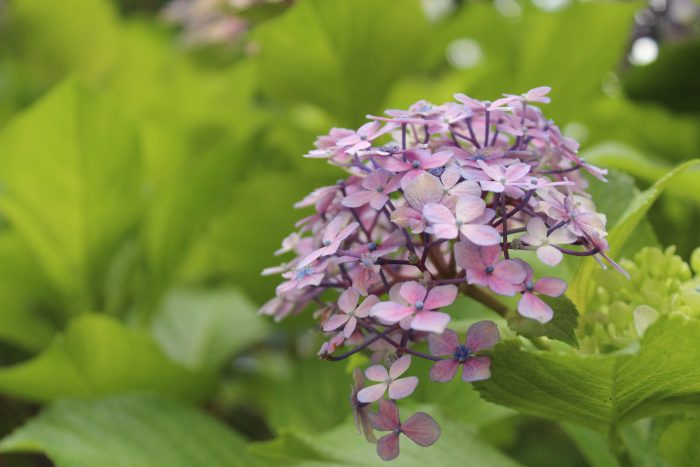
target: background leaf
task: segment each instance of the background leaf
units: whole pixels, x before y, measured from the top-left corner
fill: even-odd
[[[175,401],[148,396],[128,395],[109,399],[58,401],[28,423],[0,442],[0,452],[43,452],[60,467],[94,466],[117,467],[145,467],[158,465],[179,466],[255,466],[259,463],[247,452],[245,441],[229,429],[198,411]]]

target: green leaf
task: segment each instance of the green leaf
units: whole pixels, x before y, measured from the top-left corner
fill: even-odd
[[[669,424],[659,437],[658,442],[658,449],[661,456],[676,466],[689,466],[700,465],[700,443],[697,442],[700,437],[700,417],[694,416],[673,421]]]
[[[608,441],[605,435],[590,429],[568,423],[561,423],[562,428],[576,444],[590,467],[619,467],[618,462],[608,449]]]
[[[343,424],[332,430],[321,434],[309,434],[294,430],[288,430],[279,438],[271,442],[253,444],[251,448],[253,452],[270,461],[272,465],[358,466],[376,466],[387,465],[377,455],[375,445],[366,442],[364,438],[357,433],[354,423],[347,419]],[[398,465],[409,467],[430,465],[441,466],[457,465],[466,467],[507,466],[521,465],[500,452],[480,438],[476,429],[461,423],[450,421],[434,410],[430,409],[426,411],[431,414],[441,426],[441,437],[433,446],[426,448],[418,446],[405,437],[400,440],[400,455]],[[403,408],[401,416],[404,420],[414,411]]]
[[[680,175],[698,165],[700,161],[696,159],[680,165],[658,180],[653,186],[637,195],[631,202],[626,211],[618,222],[609,232],[608,240],[610,249],[609,255],[615,259],[626,242],[653,203],[670,184],[675,182]],[[585,313],[596,286],[595,273],[600,266],[591,258],[584,258],[569,285],[568,295],[580,311]]]
[[[190,369],[210,368],[214,369],[222,366],[233,354],[260,339],[265,335],[267,327],[263,318],[257,314],[257,306],[251,302],[240,292],[234,289],[222,289],[214,291],[187,289],[176,289],[169,293],[160,312],[154,319],[152,326],[152,332],[156,340],[171,359]]]
[[[492,378],[474,385],[486,400],[513,408],[524,413],[570,422],[603,431],[655,414],[677,412],[697,405],[700,400],[700,347],[697,343],[697,337],[700,333],[700,321],[688,318],[681,314],[673,313],[660,319],[645,332],[638,354],[583,355],[525,351],[512,341],[501,344],[490,354],[492,359]]]
[[[0,170],[4,187],[0,201],[0,207],[12,226],[27,243],[51,279],[66,296],[72,309],[80,311],[100,306],[100,295],[110,263],[126,236],[135,225],[142,205],[141,198],[139,141],[136,130],[109,99],[92,92],[76,82],[69,79],[31,108],[12,121],[0,135]]]
[[[149,391],[181,398],[198,399],[209,393],[213,383],[213,377],[210,373],[191,371],[169,360],[149,335],[142,331],[127,328],[112,318],[102,315],[91,315],[87,314],[73,319],[64,335],[58,335],[45,351],[30,361],[13,366],[0,369],[0,391],[22,399],[37,401],[48,401],[60,398],[101,396],[131,391]]]
[[[261,85],[268,94],[281,101],[304,101],[313,103],[328,111],[346,125],[354,125],[364,120],[366,114],[383,110],[381,106],[392,83],[415,67],[429,33],[425,17],[415,0],[387,0],[379,2],[374,0],[304,0],[298,2],[284,14],[258,28],[255,37],[261,48],[258,60]],[[298,44],[304,44],[303,53],[298,50]]]
[[[509,326],[519,334],[528,338],[537,337],[546,337],[564,342],[569,345],[574,347],[578,347],[578,342],[575,333],[578,321],[578,312],[574,304],[565,296],[553,298],[547,297],[540,297],[554,310],[554,316],[551,321],[544,324],[532,319],[525,318],[518,314],[513,314],[509,317],[508,322]]]
[[[121,467],[178,466],[238,466],[247,467],[259,464],[248,452],[245,440],[223,425],[193,408],[172,400],[140,395],[127,395],[108,399],[86,400],[63,400],[57,402],[0,442],[0,452],[36,452],[45,454],[60,467],[97,466]]]

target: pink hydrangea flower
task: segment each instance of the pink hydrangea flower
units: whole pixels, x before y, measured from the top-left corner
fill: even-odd
[[[527,265],[527,275],[522,286],[522,296],[518,303],[517,307],[518,313],[525,317],[536,320],[542,323],[547,323],[553,318],[554,313],[550,306],[535,294],[540,294],[555,297],[561,296],[567,290],[567,284],[563,280],[556,278],[542,278],[533,282],[533,273],[531,268]]]
[[[393,301],[378,303],[372,309],[370,314],[390,324],[400,323],[404,329],[412,329],[420,331],[441,333],[450,320],[450,316],[446,313],[434,311],[453,303],[457,295],[457,288],[452,285],[437,286],[429,291],[423,286],[417,282],[411,281],[396,286],[390,290],[390,296]]]
[[[358,191],[347,196],[342,200],[342,204],[348,207],[355,208],[369,203],[372,208],[379,211],[386,203],[389,199],[388,194],[395,192],[400,187],[401,176],[397,176],[385,170],[377,170],[368,175],[362,182],[362,186],[363,190]]]
[[[466,278],[468,283],[487,287],[498,294],[511,296],[515,294],[519,286],[525,279],[527,274],[525,268],[519,263],[513,260],[500,259],[501,249],[497,246],[480,247],[464,241],[457,243],[454,247],[456,262],[459,266],[466,270]]]
[[[445,205],[434,203],[430,203],[425,206],[423,212],[424,216],[431,223],[428,232],[441,239],[453,239],[458,237],[460,233],[466,238],[477,245],[497,245],[501,239],[500,234],[492,227],[484,224],[492,214],[486,210],[485,202],[480,198],[473,196],[462,196],[455,206],[455,214]]]
[[[536,248],[537,257],[545,264],[551,266],[555,266],[561,262],[563,255],[561,251],[556,248],[557,245],[571,244],[578,238],[567,229],[563,228],[556,229],[550,234],[548,234],[548,228],[542,219],[538,217],[532,217],[527,224],[527,233],[520,238],[530,246]]]
[[[488,165],[482,161],[478,161],[479,166],[487,176],[489,178],[479,181],[483,190],[498,193],[504,192],[512,197],[519,198],[524,195],[523,186],[529,183],[524,179],[530,170],[530,165],[519,163],[505,167],[498,165]]]
[[[299,268],[303,268],[312,263],[318,258],[335,254],[343,241],[355,232],[360,225],[356,222],[352,223],[343,228],[342,226],[348,221],[339,215],[329,224],[322,236],[320,248],[308,254],[298,265]]]
[[[418,378],[413,376],[398,378],[407,370],[411,363],[411,359],[410,355],[404,355],[395,361],[391,366],[388,372],[383,365],[375,365],[370,367],[366,370],[365,375],[367,379],[380,383],[363,388],[357,395],[359,401],[365,403],[371,403],[380,399],[388,389],[389,398],[396,400],[408,397],[415,389],[418,383]]]
[[[342,293],[338,301],[338,307],[343,312],[332,316],[323,324],[323,331],[330,331],[335,330],[344,325],[343,331],[344,337],[349,338],[353,333],[357,325],[357,318],[366,318],[369,314],[370,309],[380,301],[374,294],[367,297],[359,307],[358,304],[360,293],[356,288],[349,288]]]
[[[343,147],[346,152],[352,154],[370,147],[373,140],[381,136],[391,130],[392,126],[384,126],[379,122],[369,122],[360,127],[357,131],[344,137],[337,141],[337,146]]]
[[[496,324],[491,321],[480,321],[470,326],[467,332],[465,344],[461,344],[457,335],[454,331],[447,329],[441,334],[430,334],[428,340],[430,352],[436,356],[448,356],[453,358],[438,361],[430,370],[430,379],[437,382],[446,382],[453,379],[459,367],[462,366],[462,379],[466,382],[471,382],[484,380],[490,378],[490,358],[486,356],[475,356],[474,353],[493,347],[501,339]]]
[[[414,175],[418,175],[420,170],[427,170],[441,167],[447,164],[452,157],[451,151],[444,151],[433,153],[424,149],[416,149],[407,152],[402,155],[404,157],[389,157],[378,160],[379,165],[387,170],[399,173],[413,171]]]
[[[441,432],[440,427],[431,416],[423,412],[417,412],[403,423],[400,421],[398,409],[395,402],[387,400],[380,400],[378,413],[370,413],[370,421],[373,428],[379,431],[387,431],[391,433],[380,438],[377,444],[377,452],[380,458],[386,461],[392,460],[398,457],[400,450],[399,439],[401,433],[417,444],[424,447],[432,445],[439,439]]]

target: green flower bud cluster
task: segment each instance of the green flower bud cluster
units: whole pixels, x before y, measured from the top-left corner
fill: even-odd
[[[621,349],[634,344],[641,338],[645,331],[659,316],[674,312],[681,312],[691,317],[700,318],[700,247],[694,251],[689,265],[679,256],[675,254],[675,246],[664,249],[648,247],[641,250],[634,256],[634,261],[623,259],[620,264],[630,273],[630,280],[611,270],[601,271],[595,296],[588,310],[582,313],[578,336],[581,349],[585,352],[605,353]]]

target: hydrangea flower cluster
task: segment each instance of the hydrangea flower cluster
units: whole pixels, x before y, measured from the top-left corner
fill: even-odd
[[[297,222],[298,231],[287,237],[277,254],[292,252],[295,257],[283,265],[265,270],[264,274],[281,274],[285,281],[277,287],[277,296],[264,305],[260,312],[280,319],[314,305],[321,330],[328,337],[318,354],[327,360],[341,360],[365,349],[373,351],[373,365],[365,371],[366,378],[376,384],[366,385],[364,376],[356,373],[352,399],[359,427],[370,441],[375,440],[373,429],[392,432],[378,441],[378,455],[386,460],[398,456],[399,433],[425,447],[438,439],[439,427],[428,414],[416,414],[401,425],[395,401],[411,395],[418,383],[418,377],[406,375],[413,357],[435,361],[429,377],[436,382],[450,381],[461,367],[461,377],[466,383],[490,378],[490,358],[480,353],[496,344],[500,335],[494,322],[482,321],[472,325],[463,341],[449,326],[451,318],[447,310],[461,292],[503,314],[507,308],[496,296],[520,296],[516,310],[523,316],[545,323],[551,320],[554,312],[539,296],[559,296],[567,290],[565,281],[549,277],[536,278],[531,262],[538,261],[549,267],[558,265],[564,255],[597,257],[619,267],[606,256],[606,220],[586,193],[587,182],[582,170],[603,181],[606,171],[589,164],[577,155],[578,144],[569,138],[532,103],[549,103],[549,87],[539,87],[521,95],[507,95],[490,103],[456,93],[454,101],[437,106],[421,100],[406,110],[387,110],[385,116],[368,116],[369,122],[356,130],[336,128],[316,140],[316,148],[305,157],[322,159],[345,170],[349,176],[334,185],[317,189],[294,206],[315,208],[313,214]],[[379,401],[378,412],[370,413],[371,405]],[[429,353],[418,351],[427,340]]]

